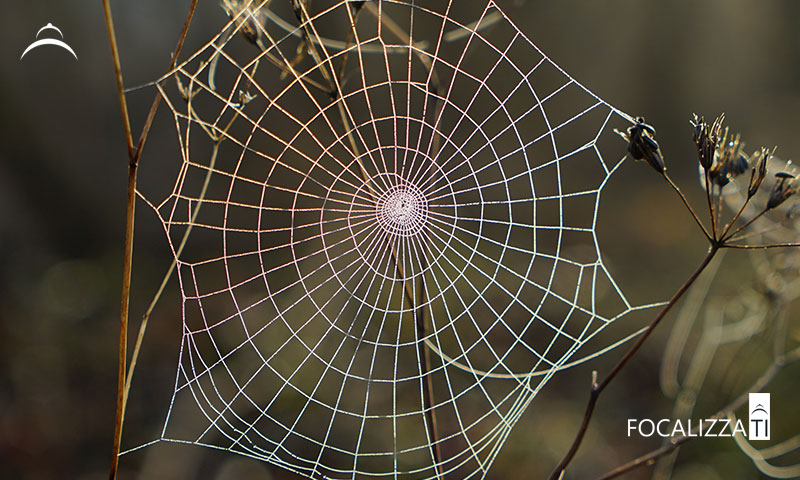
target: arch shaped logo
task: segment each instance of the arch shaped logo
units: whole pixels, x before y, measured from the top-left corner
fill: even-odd
[[[38,39],[39,35],[46,30],[54,30],[63,38],[61,30],[56,27],[51,23],[49,23],[40,29],[39,30],[36,36],[38,40],[35,41],[28,46],[22,54],[20,58],[20,62],[27,53],[36,48],[45,45],[53,45],[62,48],[72,54],[77,61],[77,55],[69,45],[62,40],[54,38],[48,38]]]

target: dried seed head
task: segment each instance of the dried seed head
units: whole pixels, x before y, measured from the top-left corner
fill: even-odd
[[[657,173],[664,174],[666,168],[660,148],[654,137],[655,133],[655,129],[651,126],[645,123],[643,117],[637,117],[635,124],[627,129],[626,133],[615,130],[620,136],[628,142],[628,152],[634,160],[645,160]]]
[[[777,207],[790,197],[795,194],[800,186],[800,181],[792,174],[785,172],[780,172],[775,175],[777,180],[771,192],[767,203],[766,210],[769,210]]]
[[[715,153],[714,157],[714,161],[709,172],[709,180],[721,188],[729,183],[738,176],[747,171],[750,163],[748,157],[743,153],[742,149],[743,145],[739,134],[737,134],[728,141],[728,128],[726,127],[718,148]]]
[[[760,151],[754,152],[751,158],[751,163],[753,164],[753,168],[751,172],[751,176],[748,189],[748,198],[752,198],[756,194],[767,174],[767,163],[774,153],[775,149],[770,152],[763,146]]]
[[[720,135],[724,118],[724,114],[720,115],[711,126],[705,121],[703,117],[693,114],[693,119],[689,122],[694,128],[693,139],[696,145],[698,152],[699,161],[704,170],[708,171],[713,166],[715,153],[720,142]]]

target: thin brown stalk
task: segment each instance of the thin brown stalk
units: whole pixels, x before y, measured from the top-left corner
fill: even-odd
[[[419,302],[415,306],[416,327],[418,338],[418,355],[421,363],[420,374],[424,382],[423,393],[424,414],[428,425],[427,431],[433,454],[434,466],[437,478],[442,478],[441,451],[439,442],[438,425],[434,403],[434,392],[433,381],[430,371],[430,351],[426,346],[424,338],[428,330],[427,319],[425,313],[426,293],[425,276],[423,272],[420,276],[420,282]],[[421,267],[423,271],[427,268],[424,259],[421,259],[422,263]]]
[[[724,245],[724,248],[739,249],[760,249],[783,248],[800,247],[800,243],[779,243],[777,244],[751,245],[744,245],[728,244]]]
[[[718,189],[718,193],[716,197],[715,208],[715,214],[713,220],[715,224],[715,229],[718,233],[720,230],[720,220],[722,216],[722,189],[720,186]],[[723,238],[723,235],[720,233],[717,238]]]
[[[738,234],[747,228],[751,225],[758,219],[764,215],[768,210],[764,209],[758,214],[743,224],[734,231],[722,239],[723,243],[731,240]]]
[[[125,92],[120,59],[110,4],[108,0],[103,0],[104,12],[114,67],[128,153],[128,180],[126,206],[126,222],[123,263],[123,273],[120,315],[120,328],[118,358],[118,378],[114,436],[112,450],[112,460],[109,475],[110,480],[115,480],[117,475],[121,438],[127,399],[126,376],[127,345],[133,251],[136,189],[138,173],[138,162],[158,105],[159,95],[157,95],[140,138],[137,148],[134,148],[133,137]],[[185,38],[186,32],[197,2],[194,0],[175,53],[176,58]]]
[[[115,71],[118,93],[128,152],[128,176],[126,220],[120,317],[120,328],[118,358],[118,390],[116,404],[115,430],[112,451],[112,462],[109,476],[111,480],[115,480],[118,467],[118,460],[121,442],[122,427],[125,405],[124,389],[126,372],[127,346],[127,332],[130,296],[130,291],[132,264],[135,206],[135,195],[137,175],[137,166],[133,143],[133,139],[125,94],[120,61],[115,32],[109,1],[103,0],[106,23]]]
[[[339,78],[342,84],[344,83],[343,79],[345,78],[345,68],[351,51],[350,48],[352,45],[353,40],[355,36],[355,28],[351,28],[348,33],[348,36],[346,42],[346,47],[342,55],[342,59],[339,65],[339,67],[336,73],[337,78]],[[348,12],[348,15],[353,26],[357,23],[359,15],[362,11],[360,8],[353,16],[352,13]]]
[[[576,454],[588,429],[591,420],[598,400],[603,391],[632,359],[668,312],[674,307],[709,264],[719,250],[719,246],[713,244],[708,252],[694,272],[675,293],[667,303],[651,322],[647,329],[601,382],[593,381],[589,398],[581,424],[570,448],[549,478],[553,480],[557,480],[561,476]]]
[[[683,193],[680,189],[669,176],[665,171],[664,177],[673,190],[677,193],[683,202],[685,206],[690,213],[697,224],[700,228],[707,239],[711,242],[712,240],[711,236],[706,228]]]
[[[137,176],[137,165],[134,163],[129,165],[125,239],[123,266],[123,273],[121,305],[118,362],[118,390],[116,408],[115,429],[112,454],[112,463],[109,476],[111,480],[116,479],[121,441],[122,429],[126,404],[125,387],[128,325],[133,248],[136,188]]]
[[[748,205],[752,197],[748,196],[742,204],[740,208],[724,229],[720,237],[724,239],[728,238],[727,235],[731,229],[739,219]]]
[[[708,170],[706,168],[704,176],[706,195],[709,212],[711,223],[712,232],[711,232],[713,240],[717,240],[716,222],[712,200],[712,187],[710,182]]]
[[[162,95],[156,94],[152,103],[147,117],[143,126],[135,152],[134,162],[138,163],[142,153],[144,145],[149,135],[153,120],[162,100]],[[175,49],[169,70],[174,70],[177,64],[178,55],[182,49],[184,43],[198,2],[198,0],[192,0],[182,31]]]
[[[126,97],[124,93],[124,85],[122,75],[120,59],[117,44],[110,4],[108,0],[103,0],[105,18],[114,66],[119,99],[129,159],[129,163],[134,164],[135,155],[131,125],[128,110]]]

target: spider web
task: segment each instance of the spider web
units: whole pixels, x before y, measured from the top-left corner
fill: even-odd
[[[539,390],[558,371],[587,360],[629,339],[632,335],[578,355],[578,350],[610,323],[636,309],[613,280],[602,261],[595,229],[601,191],[622,161],[623,145],[615,139],[613,163],[605,160],[600,147],[614,124],[632,120],[581,86],[538,49],[493,2],[466,7],[455,2],[303,2],[243,3],[223,1],[230,19],[217,34],[155,84],[173,113],[183,160],[172,192],[160,201],[145,198],[161,219],[176,260],[183,303],[183,334],[174,393],[160,439],[209,446],[257,458],[312,478],[401,477],[406,478],[483,478],[513,426]],[[173,420],[182,411],[197,414],[191,423]]]

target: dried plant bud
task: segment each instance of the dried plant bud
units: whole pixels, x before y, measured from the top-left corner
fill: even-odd
[[[748,198],[752,198],[756,194],[767,174],[767,163],[774,153],[774,149],[770,153],[766,148],[762,147],[760,152],[754,152],[751,158],[751,161],[754,165],[751,174],[748,190]]]
[[[660,148],[654,137],[655,133],[655,129],[651,126],[645,123],[643,117],[638,117],[635,124],[627,129],[626,133],[615,130],[620,136],[628,142],[628,152],[634,160],[645,160],[657,173],[664,174],[666,168]]]
[[[698,150],[699,161],[704,170],[708,171],[712,166],[714,162],[715,153],[720,142],[720,137],[722,126],[724,119],[724,114],[719,116],[711,126],[704,119],[704,117],[694,114],[690,123],[694,128],[693,138]]]
[[[239,33],[252,44],[257,45],[262,33],[264,22],[264,13],[261,11],[262,7],[266,7],[270,0],[265,1],[255,0],[251,1],[247,0],[221,0],[220,4],[230,18],[234,20],[237,25]]]
[[[725,186],[748,169],[749,165],[749,160],[742,150],[743,145],[739,134],[735,134],[730,141],[727,140],[729,132],[727,126],[714,157],[714,161],[709,172],[709,176],[710,180],[721,188]]]
[[[795,176],[786,172],[780,172],[775,175],[777,180],[771,192],[766,208],[768,210],[778,207],[780,205],[786,200],[797,192],[800,185],[800,183]]]

